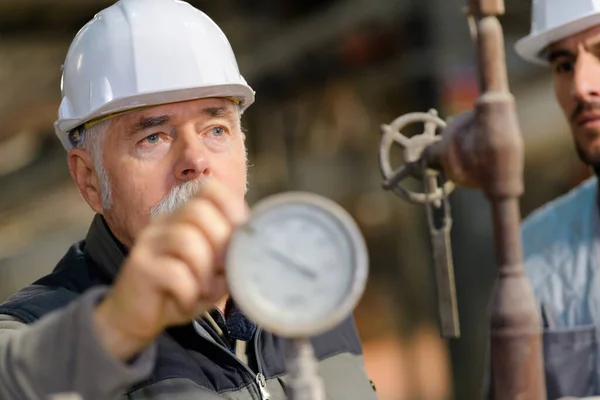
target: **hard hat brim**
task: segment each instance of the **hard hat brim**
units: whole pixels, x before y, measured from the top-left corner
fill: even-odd
[[[564,39],[570,36],[584,31],[596,25],[600,25],[600,12],[594,12],[594,13],[559,26],[529,35],[519,40],[515,44],[515,52],[524,59],[535,64],[543,66],[549,66],[548,60],[543,56],[542,52],[550,45],[556,42]]]
[[[131,97],[115,99],[107,103],[101,108],[81,118],[71,119],[66,118],[57,120],[54,125],[56,133],[64,147],[68,152],[73,146],[69,138],[69,133],[74,129],[89,121],[114,113],[121,112],[142,107],[156,106],[173,103],[213,97],[226,98],[235,98],[240,100],[239,103],[241,112],[245,111],[255,100],[255,93],[249,86],[241,84],[224,84],[198,88],[187,88],[162,92],[154,92],[144,93]]]

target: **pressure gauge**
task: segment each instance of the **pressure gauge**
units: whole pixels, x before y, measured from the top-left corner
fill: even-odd
[[[234,232],[228,250],[226,263],[228,284],[232,296],[238,306],[249,318],[272,333],[289,338],[314,336],[331,329],[350,315],[363,293],[368,274],[368,255],[364,238],[351,216],[335,202],[319,195],[302,192],[287,192],[268,197],[255,205],[248,221]]]

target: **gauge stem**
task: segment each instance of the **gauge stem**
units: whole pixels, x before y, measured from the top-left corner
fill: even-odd
[[[309,338],[296,338],[291,341],[291,348],[286,360],[287,369],[290,376],[290,386],[291,390],[290,397],[291,400],[325,400],[323,385],[317,371],[317,363],[312,345]]]

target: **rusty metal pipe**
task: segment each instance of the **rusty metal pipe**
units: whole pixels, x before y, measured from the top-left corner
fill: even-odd
[[[523,272],[522,255],[519,226],[514,221],[520,221],[520,212],[517,198],[495,199],[491,201],[492,209],[498,270],[498,278],[495,289],[491,315],[491,348],[493,399],[498,400],[532,399],[537,400],[546,399],[542,352],[541,331],[535,299]]]
[[[519,227],[511,222],[515,220],[520,221],[520,211],[517,198],[509,198],[493,200],[494,207],[492,209],[493,225],[503,234],[494,236],[496,252],[497,252],[497,262],[499,266],[498,273],[504,275],[510,275],[523,272],[522,267],[522,254],[521,237]]]
[[[386,157],[392,143],[397,142],[418,154],[419,167],[442,170],[446,178],[458,185],[482,189],[491,205],[496,253],[497,277],[490,318],[491,332],[491,370],[493,397],[497,400],[546,400],[543,362],[541,318],[533,293],[524,272],[520,227],[521,219],[518,200],[524,191],[523,184],[524,150],[513,97],[508,88],[503,31],[497,16],[504,12],[504,0],[470,0],[471,20],[477,42],[480,91],[474,110],[460,115],[447,123],[435,123],[444,129],[440,139],[424,134],[408,140],[390,126],[385,125],[380,152],[380,161],[386,182],[385,188],[407,199],[430,205],[431,190],[420,196],[402,191],[396,185],[404,177],[392,170]],[[416,113],[396,119],[393,125],[398,121],[432,121],[432,117]],[[412,167],[405,165],[400,171],[406,175]],[[441,250],[449,246],[442,241]]]
[[[493,396],[495,400],[546,400],[540,316],[532,290],[524,274],[520,227],[521,219],[518,201],[523,192],[523,145],[515,109],[514,99],[508,88],[502,27],[496,16],[504,12],[503,0],[471,0],[470,5],[477,32],[478,61],[480,92],[471,121],[460,127],[448,137],[426,149],[423,155],[429,167],[443,170],[448,177],[463,185],[479,187],[484,191],[491,205],[498,272],[491,312],[491,360]]]
[[[508,89],[502,27],[496,16],[503,12],[503,2],[499,0],[491,1],[481,0],[478,9],[474,10],[477,23],[480,80],[482,93],[476,104],[479,136],[475,136],[473,149],[477,155],[479,165],[483,166],[483,188],[491,204],[493,220],[498,276],[493,299],[491,315],[491,359],[493,393],[496,400],[522,399],[541,400],[546,398],[544,375],[540,317],[532,290],[524,274],[520,227],[521,220],[518,199],[523,194],[523,146],[513,98]]]

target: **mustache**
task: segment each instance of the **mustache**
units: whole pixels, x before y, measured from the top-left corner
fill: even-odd
[[[150,211],[150,216],[153,217],[174,212],[183,206],[199,193],[206,184],[210,178],[206,178],[202,180],[198,180],[188,181],[173,187],[169,193],[155,206]]]
[[[579,117],[581,113],[588,111],[600,111],[600,100],[592,100],[594,101],[584,102],[579,102],[571,114],[570,119],[573,123],[575,123],[577,118]]]

